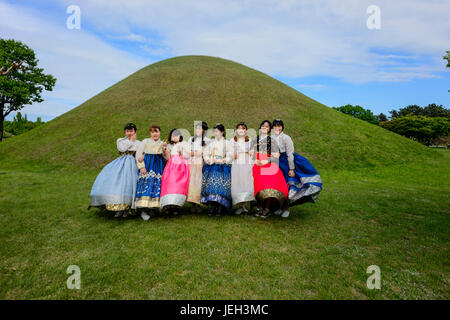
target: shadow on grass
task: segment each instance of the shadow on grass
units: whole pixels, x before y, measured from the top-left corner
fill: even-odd
[[[156,211],[156,215],[147,221],[142,221],[143,223],[158,220],[171,220],[182,219],[183,217],[211,219],[213,221],[225,220],[229,221],[231,219],[238,221],[244,219],[247,221],[269,221],[273,222],[276,221],[289,222],[289,223],[307,220],[312,216],[311,212],[308,210],[302,210],[302,206],[297,206],[291,209],[291,215],[287,218],[283,218],[280,216],[273,213],[266,219],[255,216],[256,208],[251,208],[247,213],[243,213],[239,215],[234,214],[235,208],[230,209],[223,215],[219,217],[207,215],[209,209],[207,206],[203,206],[200,212],[193,211],[191,204],[187,204],[180,208],[177,215],[170,213],[163,213],[159,210]],[[92,207],[87,211],[94,214],[98,220],[115,221],[126,221],[141,220],[139,209],[130,211],[127,218],[115,218],[114,216],[115,212],[109,211],[104,207]]]

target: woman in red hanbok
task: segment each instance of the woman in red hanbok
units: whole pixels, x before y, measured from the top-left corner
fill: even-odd
[[[280,155],[278,145],[275,139],[271,138],[270,133],[272,126],[270,121],[265,120],[261,123],[258,137],[252,140],[251,148],[251,152],[255,161],[253,168],[254,190],[259,210],[256,215],[260,217],[265,218],[269,216],[271,211],[277,210],[282,207],[288,196],[288,188],[282,172],[278,165],[278,159]]]

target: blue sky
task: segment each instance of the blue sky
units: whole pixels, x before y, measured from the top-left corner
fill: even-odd
[[[194,1],[160,0],[122,0],[70,1],[60,0],[20,1],[0,0],[0,37],[21,40],[35,50],[45,71],[56,76],[58,80],[54,90],[44,94],[45,102],[23,108],[30,120],[40,116],[45,120],[49,120],[71,109],[132,73],[149,64],[172,57],[191,54],[217,56],[235,61],[264,72],[329,107],[355,103],[370,109],[376,114],[411,104],[425,105],[435,103],[450,107],[450,68],[446,68],[442,57],[450,47],[450,1],[426,1],[304,0],[198,0]],[[69,14],[65,11],[69,5],[78,5],[81,11],[81,29],[70,30],[65,26]],[[372,14],[366,11],[371,4],[380,8],[380,29],[370,31],[366,23]]]

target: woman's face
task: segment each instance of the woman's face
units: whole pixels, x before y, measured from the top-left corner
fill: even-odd
[[[279,135],[283,130],[282,131],[282,126],[277,126],[279,125],[275,126],[274,125],[273,129],[276,135]]]
[[[172,134],[172,140],[175,144],[176,143],[180,141],[180,135],[174,134]]]
[[[236,133],[238,137],[244,137],[247,133],[247,129],[243,126],[239,126],[236,130]]]
[[[266,122],[260,127],[261,133],[266,134],[268,134],[269,130],[270,132],[270,127],[269,123]]]
[[[203,133],[203,130],[201,126],[197,126],[195,132],[197,137],[202,137]]]
[[[221,132],[220,130],[216,128],[215,130],[214,128],[214,134],[215,138],[219,139],[220,138],[223,136],[222,130]]]
[[[134,129],[127,129],[126,128],[125,133],[129,140],[133,135],[134,135],[135,131]]]
[[[160,131],[158,130],[153,130],[152,132],[151,130],[151,134],[150,132],[152,139],[154,139],[156,142],[160,137]]]

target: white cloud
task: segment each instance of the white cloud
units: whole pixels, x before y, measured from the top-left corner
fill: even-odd
[[[54,92],[47,95],[59,103],[62,98],[78,104],[110,85],[151,62],[149,57],[160,59],[170,56],[197,54],[217,56],[236,61],[277,77],[297,79],[308,76],[328,76],[353,83],[404,81],[437,77],[446,69],[441,57],[448,48],[448,41],[450,33],[450,2],[433,0],[429,1],[411,0],[406,1],[368,0],[200,0],[193,1],[169,0],[117,0],[75,1],[81,7],[82,21],[82,31],[65,29],[66,6],[73,4],[73,0],[41,0],[50,7],[62,9],[57,21],[50,19],[52,13],[34,11],[15,5],[0,3],[0,26],[3,37],[8,36],[24,41],[35,49],[46,71],[56,75],[59,80]],[[381,8],[381,30],[368,30],[366,26],[367,15],[366,8],[374,3]],[[126,52],[108,45],[107,40],[121,40],[125,43],[132,43],[135,53]],[[310,89],[321,90],[320,85],[312,84]]]
[[[371,81],[403,81],[415,78],[427,78],[444,69],[441,57],[448,44],[450,25],[448,17],[450,2],[440,1],[398,1],[378,0],[376,4],[381,8],[381,30],[368,30],[366,26],[367,15],[366,10],[369,5],[373,4],[373,0],[308,0],[304,1],[284,0],[223,0],[169,1],[165,0],[149,1],[117,1],[99,0],[95,1],[80,0],[80,4],[87,18],[99,30],[105,32],[128,32],[136,28],[159,34],[174,55],[201,54],[223,57],[237,61],[273,75],[289,77],[300,77],[312,75],[323,75],[336,77],[349,82],[360,83]],[[391,55],[411,55],[418,58],[407,73],[400,69],[411,64],[407,61],[400,61],[386,52],[395,52]],[[378,52],[373,49],[381,49],[385,52]],[[60,2],[68,4],[69,0]]]
[[[101,91],[151,62],[112,47],[97,37],[83,30],[67,30],[64,18],[57,21],[46,18],[43,14],[24,7],[0,2],[0,26],[2,38],[11,38],[22,41],[34,50],[40,61],[39,66],[43,68],[45,73],[49,73],[57,77],[57,83],[52,92],[47,92],[43,95],[45,102],[26,107],[23,112],[53,116],[60,115],[95,95]],[[63,17],[67,16],[63,10]]]

